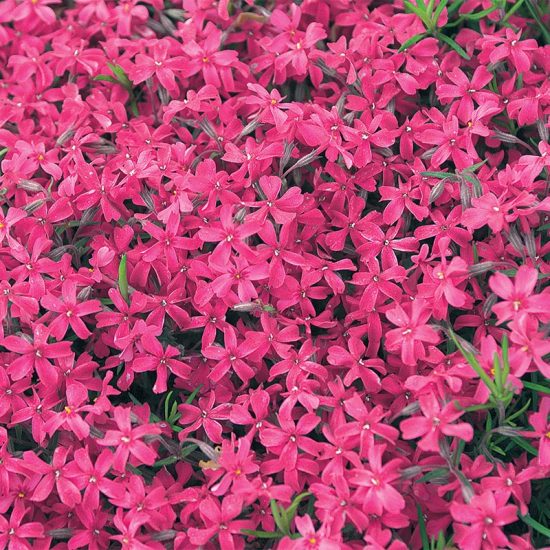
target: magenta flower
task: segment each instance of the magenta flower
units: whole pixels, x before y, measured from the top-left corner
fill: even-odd
[[[178,88],[175,78],[175,70],[179,69],[185,61],[185,58],[181,56],[169,56],[170,42],[165,39],[163,40],[156,40],[151,42],[149,49],[151,55],[137,54],[136,59],[136,64],[131,70],[129,74],[132,81],[136,85],[155,75],[162,86],[163,86],[174,96],[177,94]]]
[[[23,522],[29,510],[22,503],[17,502],[12,511],[8,519],[5,515],[0,516],[0,545],[10,550],[29,550],[34,547],[31,543],[29,539],[42,539],[45,535],[43,525],[39,522]],[[35,543],[40,543],[35,540]]]
[[[417,361],[425,358],[426,354],[425,344],[437,344],[440,339],[436,331],[427,324],[431,316],[431,312],[428,307],[426,301],[418,299],[410,303],[405,310],[402,306],[396,304],[394,308],[387,311],[386,316],[391,323],[400,328],[391,330],[386,333],[386,345],[389,350],[394,351],[401,350],[401,360],[407,365],[416,365]]]
[[[16,7],[11,16],[14,21],[19,21],[34,17],[36,17],[43,22],[49,25],[52,25],[56,19],[55,11],[47,5],[59,3],[59,0],[25,0]]]
[[[517,520],[517,508],[513,505],[507,505],[508,494],[488,491],[479,495],[475,495],[468,504],[452,502],[450,509],[454,521],[455,535],[457,542],[464,548],[469,548],[476,550],[506,546],[510,543],[502,530],[502,527]]]
[[[81,318],[100,311],[102,306],[98,300],[79,301],[77,297],[77,286],[75,281],[67,281],[62,285],[61,299],[51,294],[46,294],[41,300],[41,304],[50,311],[58,314],[49,325],[51,335],[59,341],[64,337],[69,327],[72,329],[79,338],[84,339],[88,338],[91,334]]]
[[[463,411],[457,410],[454,403],[449,403],[441,407],[440,403],[435,395],[431,393],[419,396],[419,404],[423,417],[413,417],[403,420],[400,425],[401,431],[405,439],[412,439],[422,437],[418,443],[418,447],[425,451],[430,451],[439,452],[440,437],[444,436],[457,437],[466,441],[470,441],[473,437],[474,432],[472,426],[466,422],[458,423],[453,423],[462,416]]]
[[[178,422],[184,426],[189,425],[180,433],[184,436],[189,433],[195,432],[198,428],[203,428],[206,434],[211,441],[218,444],[222,442],[222,426],[219,421],[225,420],[229,418],[230,406],[226,403],[215,406],[216,398],[215,393],[211,392],[207,398],[203,397],[199,398],[197,406],[189,404],[183,404],[178,407],[178,410],[181,415]]]
[[[499,324],[517,316],[523,312],[538,315],[550,312],[550,293],[544,293],[534,296],[532,295],[538,280],[538,273],[536,269],[523,265],[518,268],[513,284],[510,278],[501,273],[496,273],[490,278],[489,283],[491,290],[505,301],[497,303],[493,307],[493,311],[497,316]]]
[[[213,537],[217,536],[218,543],[221,550],[231,550],[235,548],[235,542],[234,537],[242,536],[242,529],[251,528],[252,522],[248,520],[240,520],[236,519],[241,513],[243,506],[241,498],[235,495],[228,495],[223,498],[221,505],[214,499],[206,499],[201,502],[199,509],[201,517],[205,524],[205,528],[189,528],[189,538],[193,544],[202,545],[207,544]]]
[[[183,362],[174,358],[180,357],[180,353],[177,348],[169,345],[164,349],[162,345],[155,336],[149,333],[146,333],[141,336],[141,341],[145,354],[135,358],[132,364],[132,369],[136,372],[156,371],[156,381],[152,389],[156,393],[163,393],[167,391],[167,384],[168,374],[172,373],[179,377],[185,377],[190,373],[191,367]]]
[[[44,383],[54,386],[57,382],[58,378],[58,370],[51,360],[72,356],[71,343],[67,342],[48,343],[48,339],[50,334],[50,329],[44,325],[36,324],[33,328],[33,337],[32,341],[28,338],[14,336],[12,335],[7,337],[2,341],[2,345],[11,351],[20,354],[20,357],[11,363],[7,371],[13,380],[19,380],[35,372]]]
[[[355,469],[351,471],[350,484],[359,487],[356,497],[361,499],[363,511],[368,514],[382,515],[385,511],[391,514],[399,513],[405,506],[405,501],[400,493],[392,484],[400,477],[399,467],[401,463],[401,459],[392,459],[382,466],[382,456],[386,448],[386,445],[374,445],[368,449],[368,468]]]
[[[530,415],[529,420],[530,425],[534,428],[534,433],[530,432],[524,432],[523,435],[529,437],[534,437],[539,438],[538,459],[538,463],[542,466],[549,466],[550,464],[550,397],[544,397],[541,401],[538,411]]]
[[[119,471],[123,471],[131,456],[143,464],[152,465],[157,457],[156,451],[141,440],[145,437],[159,434],[161,431],[157,425],[151,424],[143,424],[136,427],[132,428],[131,416],[130,409],[117,407],[114,411],[113,415],[118,429],[112,430],[107,430],[104,437],[97,442],[102,446],[111,446],[115,448],[113,463],[114,468]]]

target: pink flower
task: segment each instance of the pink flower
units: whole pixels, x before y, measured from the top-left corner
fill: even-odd
[[[538,463],[542,466],[550,466],[550,397],[544,397],[541,401],[537,412],[534,413],[529,416],[529,423],[534,429],[534,433],[530,432],[524,432],[523,435],[529,437],[535,437],[539,438],[538,458]]]
[[[41,304],[50,311],[58,314],[49,325],[51,335],[59,341],[64,337],[70,326],[77,336],[82,339],[88,338],[91,334],[81,318],[88,315],[101,311],[101,303],[97,300],[79,301],[77,297],[77,286],[75,281],[67,281],[62,286],[61,299],[51,294],[46,294],[41,300]]]
[[[277,224],[282,224],[288,223],[296,217],[296,213],[303,201],[303,197],[299,188],[293,187],[289,189],[279,198],[282,183],[280,178],[273,176],[262,176],[259,180],[258,186],[265,197],[265,201],[250,202],[245,204],[255,207],[262,206],[256,211],[247,219],[251,222],[258,221],[262,226],[269,214]]]
[[[12,511],[8,519],[5,515],[0,516],[0,545],[11,550],[19,549],[29,550],[34,547],[30,543],[29,539],[41,539],[45,537],[43,525],[39,522],[23,522],[29,510],[21,502],[17,502]]]
[[[316,531],[310,516],[306,515],[296,517],[294,521],[297,529],[302,537],[295,540],[285,537],[280,542],[278,547],[282,550],[337,550],[345,548],[341,541],[331,536],[328,524],[324,524]]]
[[[202,545],[206,544],[216,535],[221,550],[231,550],[236,548],[234,537],[242,537],[242,529],[252,527],[252,522],[248,520],[236,520],[242,511],[243,505],[241,498],[235,495],[226,495],[220,505],[217,499],[208,498],[202,501],[199,507],[200,514],[205,526],[204,528],[189,528],[189,537],[193,544]]]
[[[391,330],[386,333],[386,345],[389,351],[401,351],[401,360],[407,365],[416,365],[417,361],[426,358],[425,344],[437,344],[440,339],[436,331],[426,323],[432,315],[425,300],[417,299],[408,304],[406,309],[397,304],[391,309],[386,312],[386,316],[391,323],[400,328]]]
[[[400,427],[404,438],[407,439],[421,438],[417,446],[424,451],[430,451],[439,452],[441,436],[457,437],[466,441],[470,441],[473,437],[474,433],[471,425],[465,422],[459,423],[454,423],[463,413],[463,411],[457,410],[454,403],[449,403],[441,407],[437,397],[430,392],[419,397],[419,404],[423,417],[414,417],[408,418],[402,421]]]
[[[517,518],[517,508],[513,505],[506,505],[509,496],[505,493],[487,491],[479,495],[475,495],[468,504],[452,502],[450,509],[454,521],[455,537],[461,548],[476,550],[487,550],[498,547],[506,546],[510,543],[502,530],[502,526],[515,522]]]
[[[107,430],[104,437],[97,442],[102,446],[111,446],[115,448],[113,467],[119,471],[124,471],[127,463],[131,456],[141,463],[148,465],[152,465],[157,457],[156,451],[141,440],[145,437],[159,434],[161,431],[157,425],[151,424],[145,424],[132,428],[130,408],[124,408],[118,407],[114,409],[113,415],[118,429],[114,430]]]
[[[532,295],[538,280],[538,270],[522,264],[518,269],[513,284],[510,278],[500,273],[495,273],[489,280],[489,284],[492,291],[504,300],[494,305],[492,309],[497,316],[499,324],[517,316],[522,312],[538,315],[550,312],[550,294],[546,293],[539,294],[535,296]]]
[[[20,3],[12,13],[12,19],[15,21],[21,21],[35,16],[46,24],[51,25],[56,21],[56,15],[52,8],[48,7],[48,4],[55,4],[59,3],[59,0],[25,0],[24,2]]]
[[[31,374],[35,371],[41,381],[49,385],[55,386],[58,379],[58,370],[51,360],[72,356],[71,347],[69,342],[48,343],[48,338],[50,334],[50,329],[44,325],[36,324],[33,328],[33,338],[31,342],[29,338],[18,337],[12,335],[7,337],[2,341],[2,345],[8,349],[21,355],[20,357],[11,363],[7,371],[13,380],[19,380]]]
[[[355,469],[351,471],[350,484],[359,487],[356,497],[361,499],[363,511],[368,514],[382,515],[385,511],[391,514],[399,513],[405,506],[405,500],[393,484],[400,477],[399,468],[401,459],[393,459],[382,465],[382,456],[386,448],[386,445],[372,445],[368,451],[368,468]]]
[[[198,407],[190,404],[182,404],[177,408],[181,416],[178,421],[181,425],[190,425],[181,432],[182,437],[193,432],[202,427],[211,441],[218,444],[222,442],[222,426],[219,421],[229,419],[230,404],[225,403],[215,406],[216,397],[214,392],[210,392],[208,398],[202,397],[198,399]]]

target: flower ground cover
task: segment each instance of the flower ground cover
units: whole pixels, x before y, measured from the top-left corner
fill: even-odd
[[[127,0],[3,0],[0,4],[0,361],[0,549],[150,549],[485,550],[542,548],[550,544],[550,366],[549,213],[550,17],[536,0],[372,0]]]

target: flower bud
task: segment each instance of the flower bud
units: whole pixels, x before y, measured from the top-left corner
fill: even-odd
[[[36,181],[23,179],[18,182],[17,187],[25,191],[33,193],[44,192],[44,187]]]

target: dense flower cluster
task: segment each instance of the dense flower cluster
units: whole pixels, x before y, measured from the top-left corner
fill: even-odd
[[[0,4],[0,207],[0,547],[11,549],[293,549],[527,549],[546,544],[550,462],[550,292],[549,288],[550,56],[546,16],[536,2],[491,1],[259,0],[3,0]]]

